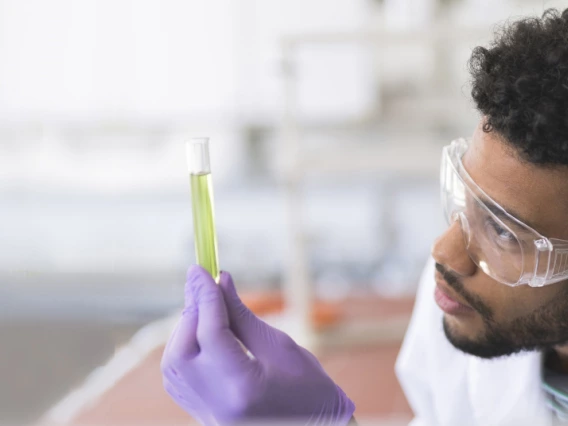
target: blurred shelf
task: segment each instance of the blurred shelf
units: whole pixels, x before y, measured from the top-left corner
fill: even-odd
[[[391,47],[398,44],[408,45],[413,44],[452,43],[476,41],[490,38],[486,26],[471,28],[458,27],[446,22],[433,22],[430,27],[416,30],[408,30],[383,28],[378,30],[370,31],[311,33],[299,34],[287,37],[282,40],[282,48],[295,48],[299,46],[310,44],[338,44],[345,43],[368,44],[379,47]]]
[[[288,170],[288,177],[296,179],[300,176],[306,176],[314,174],[329,174],[367,172],[374,172],[383,174],[396,173],[411,177],[421,177],[434,178],[438,175],[442,144],[433,140],[424,140],[419,143],[412,144],[402,141],[395,143],[385,143],[374,146],[364,146],[356,145],[350,146],[343,144],[339,149],[333,146],[326,150],[320,149],[308,152],[304,152]]]

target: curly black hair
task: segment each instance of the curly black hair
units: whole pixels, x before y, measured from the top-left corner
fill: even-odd
[[[472,96],[478,109],[485,118],[483,130],[487,132],[495,131],[527,161],[541,165],[568,165],[568,8],[561,12],[555,9],[549,9],[539,18],[527,18],[506,24],[497,31],[495,39],[489,47],[475,47],[469,62],[469,68],[472,78]]]

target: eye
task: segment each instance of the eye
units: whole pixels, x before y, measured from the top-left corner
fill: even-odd
[[[486,222],[486,228],[489,228],[488,232],[491,237],[491,239],[502,246],[509,246],[517,245],[517,240],[513,233],[507,229],[503,227],[493,219],[487,217]]]

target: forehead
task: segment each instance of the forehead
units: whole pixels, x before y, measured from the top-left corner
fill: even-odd
[[[522,218],[534,225],[537,231],[548,237],[568,239],[568,167],[545,168],[528,163],[519,159],[512,148],[493,132],[485,133],[479,126],[475,131],[469,148],[463,158],[463,165],[474,181],[493,199],[507,210],[516,212]]]

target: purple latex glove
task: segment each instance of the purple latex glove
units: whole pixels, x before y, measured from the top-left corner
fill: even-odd
[[[315,357],[305,349],[299,346],[286,334],[268,325],[255,316],[241,301],[236,292],[231,276],[226,272],[221,273],[220,285],[216,285],[211,276],[199,266],[191,266],[188,272],[185,293],[185,308],[181,318],[170,338],[163,355],[161,367],[165,389],[178,405],[204,425],[220,425],[274,421],[296,421],[311,425],[348,425],[355,409],[353,403],[325,372]],[[237,338],[253,353],[254,358],[246,354]]]

